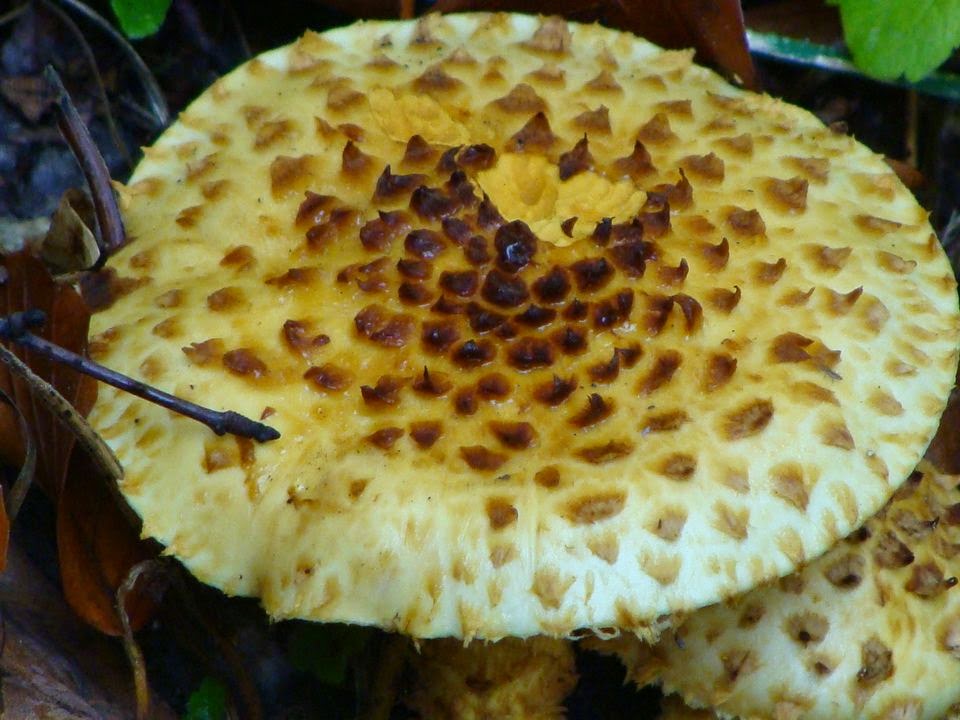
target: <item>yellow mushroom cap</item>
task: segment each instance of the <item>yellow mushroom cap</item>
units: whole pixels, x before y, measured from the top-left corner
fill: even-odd
[[[799,572],[726,602],[697,611],[651,650],[619,637],[614,648],[628,663],[632,677],[643,682],[656,681],[694,706],[711,708],[722,718],[840,720],[857,718],[931,720],[953,717],[960,702],[960,594],[955,588],[960,567],[960,476],[941,474],[925,463],[899,490],[887,506],[852,535]]]
[[[373,624],[421,637],[565,636],[584,628],[656,635],[671,613],[690,611],[788,572],[823,551],[878,510],[919,459],[935,428],[957,365],[958,317],[955,280],[922,210],[878,156],[793,106],[731,87],[682,52],[665,51],[625,33],[548,18],[480,14],[358,24],[317,35],[260,56],[213,84],[157,141],[121,192],[130,244],[111,259],[113,302],[93,318],[95,358],[186,398],[268,419],[283,435],[265,446],[214,435],[203,426],[104,387],[91,419],[125,466],[122,490],[153,536],[200,578],[230,593],[259,596],[272,616]]]

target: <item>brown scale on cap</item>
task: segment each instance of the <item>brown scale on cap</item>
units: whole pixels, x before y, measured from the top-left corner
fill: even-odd
[[[392,448],[399,439],[403,436],[404,432],[403,428],[393,427],[389,427],[380,429],[369,435],[364,439],[369,443],[382,450],[388,450]]]
[[[460,89],[463,85],[462,81],[447,74],[443,68],[439,66],[434,66],[426,70],[426,71],[413,81],[413,86],[416,91],[429,94],[436,93],[448,93]]]
[[[341,237],[343,233],[355,225],[359,216],[355,209],[339,207],[334,209],[324,221],[309,228],[305,234],[306,245],[310,250],[321,251]]]
[[[585,353],[589,347],[588,333],[585,329],[574,327],[568,325],[554,331],[550,336],[550,340],[558,347],[563,354],[568,355],[579,355]]]
[[[663,386],[671,381],[674,375],[681,365],[684,357],[678,352],[673,350],[669,350],[659,354],[655,359],[652,366],[646,374],[638,383],[636,387],[637,394],[648,395],[658,390]]]
[[[422,220],[438,220],[457,212],[462,206],[460,199],[449,195],[441,189],[424,186],[420,186],[411,194],[410,207]]]
[[[578,298],[575,298],[565,306],[562,312],[562,317],[566,320],[573,322],[582,321],[588,318],[590,310],[589,304],[582,301]]]
[[[664,113],[657,113],[640,128],[637,134],[637,139],[645,143],[654,144],[661,144],[677,138],[671,128],[668,116]]]
[[[827,289],[829,310],[832,314],[840,316],[848,314],[853,308],[857,301],[863,293],[863,286],[856,288],[848,293],[839,293],[831,289]]]
[[[766,226],[759,212],[755,209],[746,209],[735,207],[727,212],[726,221],[729,228],[734,234],[743,237],[756,237],[763,236],[766,231]]]
[[[673,453],[662,460],[657,467],[657,472],[674,481],[686,481],[693,477],[696,471],[698,463],[696,457],[687,453]]]
[[[387,164],[377,181],[373,198],[374,202],[380,202],[396,199],[407,196],[426,182],[427,176],[419,173],[394,175],[391,171],[391,166]]]
[[[453,397],[453,403],[455,411],[458,415],[467,416],[475,414],[479,407],[478,397],[476,391],[470,388],[462,388],[457,391]]]
[[[288,347],[295,352],[302,354],[308,354],[313,350],[326,346],[330,341],[330,337],[322,333],[315,334],[311,331],[309,321],[287,319],[284,323],[281,330],[281,334]]]
[[[519,130],[508,140],[505,147],[508,152],[547,152],[558,139],[553,133],[546,117],[543,112],[538,112]]]
[[[477,223],[480,228],[487,230],[495,230],[505,223],[506,221],[486,194],[484,196],[477,209]]]
[[[779,281],[787,267],[787,262],[785,258],[780,258],[775,262],[761,262],[756,265],[754,273],[755,280],[759,283],[765,285],[773,285]]]
[[[814,262],[820,269],[828,272],[842,270],[849,259],[852,253],[852,247],[843,247],[837,248],[819,245],[810,246],[810,255]]]
[[[637,139],[630,154],[614,160],[612,166],[615,175],[625,176],[637,181],[656,171],[649,153],[641,140]]]
[[[676,267],[666,266],[661,266],[657,268],[658,278],[661,284],[669,286],[679,286],[683,284],[689,272],[689,265],[686,259],[681,259]]]
[[[603,330],[615,328],[629,320],[634,304],[634,290],[627,288],[615,292],[612,296],[597,301],[594,305],[592,311],[592,322],[595,329]]]
[[[223,257],[219,263],[221,267],[230,267],[239,270],[245,270],[251,267],[255,262],[255,255],[252,248],[248,245],[241,245],[230,249]]]
[[[543,404],[549,406],[554,407],[559,405],[566,401],[569,397],[577,388],[578,384],[575,378],[563,378],[555,374],[551,379],[534,387],[533,395],[534,399]]]
[[[529,84],[519,83],[512,88],[508,94],[494,101],[493,105],[505,112],[513,114],[524,114],[541,113],[548,108],[543,100]]]
[[[358,177],[366,175],[372,168],[374,162],[372,157],[362,152],[351,139],[344,146],[342,153],[341,169],[344,174],[351,177]]]
[[[573,263],[569,268],[575,282],[577,290],[587,293],[599,290],[606,286],[613,277],[614,269],[605,258],[600,257],[586,258]]]
[[[614,411],[614,406],[612,401],[605,399],[595,392],[588,396],[586,406],[578,412],[568,418],[568,422],[572,425],[578,428],[584,428],[591,427],[610,417]]]
[[[659,203],[663,202],[658,196],[665,198],[671,209],[678,210],[683,210],[692,206],[693,202],[693,188],[686,175],[682,167],[678,170],[680,177],[677,182],[660,184],[654,187],[652,192],[648,196],[649,200],[651,195]]]
[[[223,340],[218,338],[212,338],[204,341],[192,343],[188,346],[182,348],[182,351],[193,364],[200,366],[209,365],[210,363],[218,361],[225,351],[225,346]]]
[[[465,271],[445,271],[441,274],[438,282],[441,288],[448,293],[461,297],[469,297],[475,294],[479,287],[479,274],[473,270]]]
[[[685,170],[695,176],[711,182],[718,182],[724,180],[725,168],[724,161],[714,153],[710,153],[706,155],[691,155],[681,159],[680,164]]]
[[[404,166],[420,167],[431,165],[435,162],[439,152],[431,145],[419,134],[414,134],[408,139],[405,149],[403,157],[400,164]]]
[[[557,310],[550,308],[546,308],[533,304],[525,308],[522,312],[514,316],[513,320],[518,323],[533,328],[540,328],[548,325],[553,322],[557,315]]]
[[[806,210],[807,204],[808,181],[803,178],[795,177],[788,179],[769,178],[764,186],[764,190],[773,201],[789,211],[802,212]]]
[[[242,289],[235,287],[224,287],[208,295],[206,299],[207,307],[214,312],[224,312],[237,309],[246,305],[246,298]]]
[[[283,289],[294,286],[304,286],[309,285],[316,281],[319,274],[317,268],[308,266],[290,268],[280,275],[269,278],[264,283]],[[374,268],[361,266],[360,271],[363,274],[368,274],[380,269],[379,267]]]
[[[408,254],[425,261],[434,260],[447,250],[447,243],[440,233],[425,228],[414,230],[407,234],[404,241],[404,248]]]
[[[481,290],[481,294],[484,299],[497,307],[506,308],[514,308],[523,304],[529,297],[529,291],[526,284],[522,278],[512,276],[497,269],[493,269],[486,274]]]
[[[552,345],[545,339],[533,337],[522,337],[510,344],[507,350],[507,363],[518,370],[524,371],[538,368],[549,367],[554,364],[555,354]]]
[[[437,421],[417,421],[410,424],[409,433],[411,438],[420,448],[425,449],[432,447],[442,435],[443,431],[441,422]]]
[[[487,264],[493,259],[486,239],[481,236],[472,236],[464,243],[463,250],[464,257],[471,265],[480,266]]]
[[[254,349],[248,348],[239,348],[225,352],[221,359],[222,365],[232,374],[258,381],[269,373],[268,366],[258,355]]]
[[[434,371],[432,374],[425,365],[421,375],[416,379],[412,385],[412,389],[417,393],[425,396],[434,397],[442,396],[448,393],[453,387],[453,383],[448,374]]]
[[[746,157],[752,157],[754,149],[754,143],[753,138],[748,132],[740,135],[719,138],[716,142],[725,148],[739,155]]]
[[[588,143],[588,138],[585,134],[582,139],[577,142],[573,149],[560,155],[558,166],[560,180],[564,181],[578,174],[592,169],[594,164],[594,160],[589,150]]]
[[[575,127],[594,134],[609,135],[612,131],[609,116],[609,110],[605,105],[601,104],[597,109],[585,111],[573,118],[572,123]]]
[[[497,329],[507,321],[507,316],[501,313],[490,310],[476,303],[472,302],[466,305],[465,311],[471,328],[475,333],[483,334]]]
[[[725,236],[717,245],[706,243],[701,244],[701,252],[710,270],[714,272],[723,270],[727,265],[730,253],[728,240]]]
[[[469,466],[475,470],[486,472],[492,472],[498,470],[508,459],[507,455],[493,451],[481,445],[459,447],[460,456]]]
[[[497,252],[497,264],[500,269],[510,273],[515,273],[527,266],[535,257],[538,247],[538,240],[527,225],[521,221],[514,221],[497,228],[494,241]]]
[[[622,440],[612,440],[605,443],[597,445],[592,445],[580,448],[575,451],[575,456],[588,463],[597,465],[611,463],[627,457],[632,453],[634,448],[633,444],[628,441]]]
[[[621,364],[621,352],[615,349],[609,361],[593,364],[587,368],[587,373],[591,380],[596,383],[609,383],[615,381],[619,375]]]
[[[379,305],[369,305],[360,311],[354,318],[354,324],[357,331],[361,336],[383,347],[398,348],[407,344],[415,331],[415,322],[410,315],[392,313]]]
[[[487,169],[493,166],[496,161],[496,152],[494,148],[486,144],[474,144],[461,149],[457,154],[456,159],[457,165],[473,172]]]
[[[733,291],[723,288],[715,288],[710,290],[708,294],[708,300],[713,307],[719,311],[729,315],[737,306],[741,298],[741,291],[739,286],[735,286]]]
[[[362,385],[360,389],[363,402],[370,408],[382,408],[397,405],[401,399],[400,392],[406,383],[405,379],[397,376],[385,375],[378,378],[375,386]]]
[[[533,293],[541,302],[550,304],[564,301],[571,289],[571,284],[568,272],[562,267],[554,265],[549,272],[536,280],[532,286]]]
[[[431,303],[437,299],[436,293],[419,283],[413,282],[402,282],[397,289],[397,296],[404,305],[410,305],[416,307],[422,307]]]
[[[492,342],[484,339],[477,340],[469,339],[453,349],[450,357],[454,364],[462,368],[471,368],[483,366],[492,363],[497,353],[496,345]]]
[[[309,190],[304,193],[305,199],[301,202],[296,215],[295,222],[298,226],[303,225],[310,226],[321,223],[327,219],[330,211],[339,204],[335,196],[319,194]]]
[[[538,435],[532,424],[525,422],[491,421],[488,426],[491,432],[502,445],[512,450],[522,450],[535,446],[538,441]]]

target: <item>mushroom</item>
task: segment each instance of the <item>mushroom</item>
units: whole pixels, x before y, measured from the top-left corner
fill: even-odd
[[[614,651],[627,661],[629,676],[644,683],[654,681],[695,707],[713,708],[719,717],[782,718],[905,718],[937,720],[960,702],[960,595],[953,589],[960,571],[960,476],[943,474],[924,462],[878,515],[803,570],[729,601],[697,611],[653,648],[637,648],[635,639],[620,640]]]
[[[955,375],[959,325],[954,277],[923,212],[878,156],[793,106],[731,87],[681,53],[606,28],[514,15],[469,14],[407,22],[366,22],[302,39],[252,60],[216,82],[158,139],[121,193],[130,243],[108,262],[126,291],[92,318],[98,360],[189,399],[268,419],[283,437],[264,446],[223,436],[104,387],[90,418],[126,469],[121,489],[152,535],[199,578],[233,595],[258,595],[270,616],[373,625],[421,638],[569,637],[584,630],[631,633],[654,641],[673,617],[771,581],[819,555],[877,511],[915,465],[933,433]],[[546,24],[566,39],[547,48],[534,40]]]

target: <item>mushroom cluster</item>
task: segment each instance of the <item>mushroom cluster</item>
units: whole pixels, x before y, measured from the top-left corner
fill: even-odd
[[[631,634],[653,641],[676,617],[776,579],[826,551],[876,513],[916,465],[935,430],[956,370],[960,329],[955,280],[924,212],[879,157],[795,107],[732,87],[683,52],[665,51],[627,34],[552,18],[478,14],[359,24],[315,35],[254,59],[214,84],[156,142],[121,193],[131,243],[110,260],[112,295],[93,319],[95,359],[190,399],[268,419],[283,437],[266,445],[227,438],[105,387],[90,418],[125,466],[121,490],[153,536],[200,578],[232,594],[257,595],[272,616],[371,624],[419,637],[483,638]]]

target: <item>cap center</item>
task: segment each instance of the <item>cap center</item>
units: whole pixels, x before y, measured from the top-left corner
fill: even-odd
[[[634,182],[621,180],[613,181],[591,170],[585,170],[561,182],[557,163],[551,163],[544,155],[528,153],[505,153],[500,155],[494,166],[477,174],[476,181],[504,217],[521,220],[528,225],[540,240],[563,248],[589,235],[602,218],[612,218],[614,222],[624,222],[635,216],[644,204],[646,193],[636,188]],[[566,232],[563,227],[564,220],[577,219]]]

